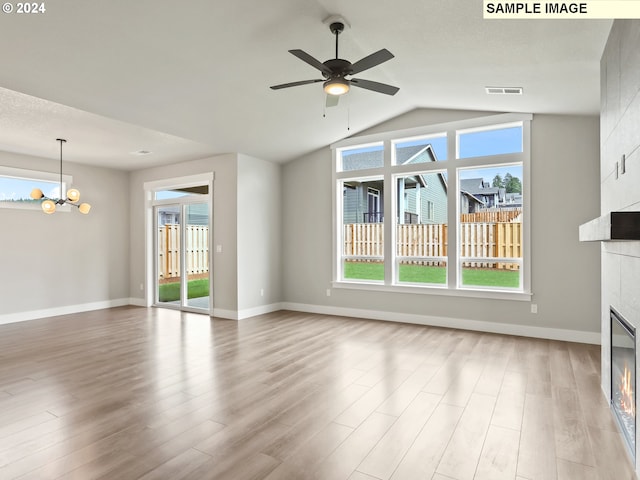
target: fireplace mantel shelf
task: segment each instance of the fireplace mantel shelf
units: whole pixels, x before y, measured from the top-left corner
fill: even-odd
[[[624,211],[622,212],[611,212],[600,217],[583,224],[579,228],[579,239],[581,242],[594,241],[619,241],[640,240],[640,211]]]

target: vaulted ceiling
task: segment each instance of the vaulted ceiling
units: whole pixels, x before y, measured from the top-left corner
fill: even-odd
[[[229,152],[239,152],[276,162],[285,162],[415,108],[443,108],[542,113],[598,114],[599,108],[599,61],[612,22],[607,20],[482,20],[482,0],[398,0],[392,3],[380,0],[262,0],[217,1],[117,0],[98,2],[70,0],[46,1],[46,12],[37,14],[0,14],[0,150],[57,158],[57,137],[68,138],[65,156],[68,160],[130,170]],[[335,107],[326,109],[321,83],[274,91],[268,86],[292,81],[319,78],[319,72],[286,51],[300,48],[321,61],[334,57],[334,38],[323,20],[333,14],[341,14],[351,25],[340,37],[340,56],[353,62],[384,47],[396,57],[357,76],[401,87],[394,97],[354,88]],[[523,96],[486,95],[485,86],[523,87]],[[154,152],[143,156],[134,153],[142,150]]]

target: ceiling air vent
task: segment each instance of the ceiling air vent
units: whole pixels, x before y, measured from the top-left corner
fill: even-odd
[[[485,87],[486,93],[492,95],[522,95],[523,91],[522,87]]]

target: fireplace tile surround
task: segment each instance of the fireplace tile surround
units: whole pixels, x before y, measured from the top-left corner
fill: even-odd
[[[600,187],[601,203],[601,215],[605,216],[614,211],[640,211],[640,134],[640,49],[636,48],[640,41],[640,20],[615,20],[601,59],[601,102],[600,123],[601,183]],[[607,399],[611,400],[611,382],[610,307],[614,308],[637,330],[640,326],[640,241],[636,240],[624,241],[602,241],[601,249],[601,385]],[[624,154],[626,158],[625,172],[615,176],[616,168]],[[636,442],[636,473],[640,473],[638,466],[638,442]],[[636,354],[636,371],[640,372],[638,362]],[[638,350],[638,335],[636,335],[636,353]]]
[[[640,249],[640,245],[636,246],[629,244],[603,244],[602,253],[602,327],[601,368],[602,388],[608,401],[612,399],[611,352],[611,330],[610,305],[634,328],[639,332],[640,322],[640,295],[637,291],[640,284],[640,250],[635,257],[629,255],[633,249]],[[636,440],[635,455],[636,473],[640,472],[637,461],[640,451]],[[639,372],[640,364],[636,353],[635,370]],[[635,348],[638,353],[638,334],[635,338]]]

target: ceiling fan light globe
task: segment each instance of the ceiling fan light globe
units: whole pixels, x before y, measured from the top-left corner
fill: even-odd
[[[81,214],[88,214],[91,208],[91,205],[87,203],[83,203],[78,207]]]
[[[349,91],[349,85],[347,81],[343,79],[333,79],[328,81],[324,83],[324,90],[327,94],[337,96],[345,94]]]

